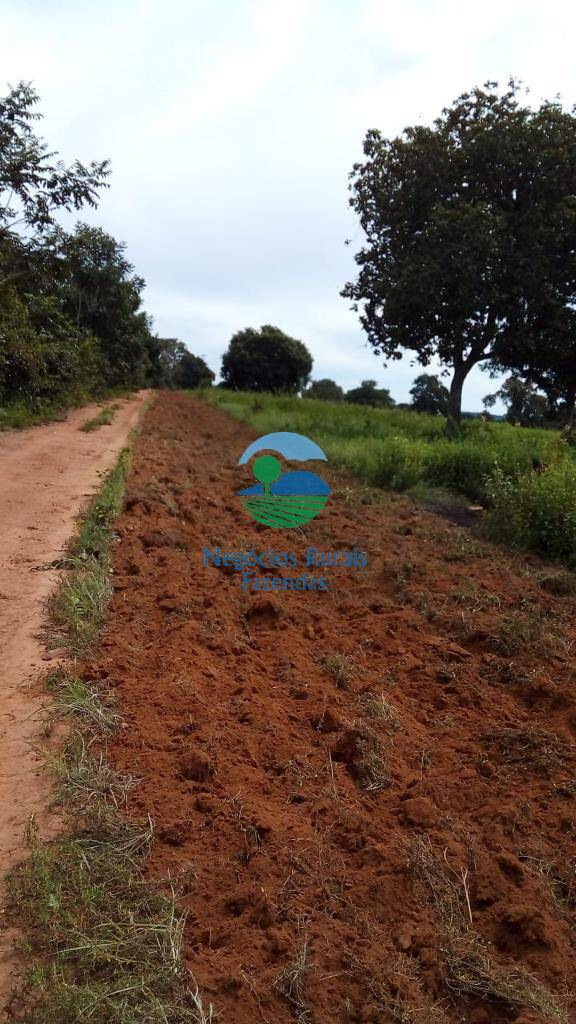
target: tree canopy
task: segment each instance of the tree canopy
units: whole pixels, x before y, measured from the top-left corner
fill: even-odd
[[[182,354],[175,367],[173,377],[173,383],[175,387],[189,389],[193,389],[210,386],[213,382],[215,378],[215,374],[208,366],[202,357],[194,355],[187,350]]]
[[[155,381],[159,373],[158,352],[151,330],[151,320],[140,306],[144,283],[126,258],[124,245],[102,230],[81,223],[69,234],[56,221],[57,213],[95,206],[110,172],[108,160],[64,164],[36,132],[38,96],[31,86],[21,82],[0,100],[0,402],[21,400],[38,409],[50,402],[64,402],[102,392],[109,387],[133,387]]]
[[[390,394],[389,390],[385,388],[377,388],[377,382],[374,380],[366,380],[361,382],[360,387],[347,391],[345,397],[346,402],[362,405],[367,405],[375,407],[388,408],[394,407],[395,403]]]
[[[332,380],[327,378],[312,381],[303,393],[304,398],[328,401],[342,401],[344,397],[344,390]]]
[[[545,395],[538,392],[530,382],[523,380],[519,376],[512,375],[503,384],[498,391],[484,398],[483,403],[486,408],[492,408],[498,399],[507,407],[506,419],[513,424],[523,426],[542,427],[551,422],[558,422],[558,411]]]
[[[412,397],[412,407],[415,411],[438,415],[447,416],[449,395],[449,391],[436,375],[428,374],[422,374],[415,378],[413,385],[409,392]]]
[[[512,80],[503,92],[492,82],[462,95],[430,127],[410,126],[397,138],[387,139],[377,130],[368,131],[364,144],[365,161],[354,166],[351,177],[351,205],[358,214],[367,240],[356,257],[358,276],[341,293],[352,300],[373,348],[389,359],[398,359],[406,348],[426,367],[434,356],[452,371],[448,413],[454,424],[460,419],[463,382],[473,366],[484,361],[512,366],[538,363],[538,349],[547,351],[540,364],[548,363],[554,337],[561,350],[572,333],[576,287],[576,116],[563,110],[559,102],[545,102],[536,110],[520,103],[520,86]],[[570,363],[576,385],[576,360]]]
[[[265,325],[258,330],[250,328],[237,332],[232,338],[222,360],[222,375],[223,386],[238,390],[296,393],[302,390],[308,382],[313,362],[310,352],[302,342],[290,337],[275,326]]]

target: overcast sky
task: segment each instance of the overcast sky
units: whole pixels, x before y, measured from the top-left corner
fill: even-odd
[[[489,79],[504,82],[513,74],[530,86],[532,102],[561,93],[567,105],[576,102],[575,46],[576,8],[570,0],[484,0],[482,5],[450,0],[129,0],[6,0],[1,3],[0,65],[5,83],[31,79],[42,97],[42,133],[65,160],[111,157],[113,176],[97,212],[81,216],[128,243],[128,255],[147,282],[145,305],[161,335],[179,337],[218,372],[222,353],[235,330],[271,322],[306,343],[314,355],[314,377],[330,376],[347,388],[373,377],[402,402],[418,370],[407,357],[386,367],[367,347],[358,320],[338,292],[355,271],[353,256],[363,238],[348,204],[347,177],[369,127],[393,136],[411,123],[429,123],[460,93]],[[464,407],[476,410],[495,383],[477,371],[466,385]]]

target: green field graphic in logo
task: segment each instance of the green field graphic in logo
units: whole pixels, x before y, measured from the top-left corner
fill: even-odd
[[[249,514],[257,521],[272,528],[291,528],[303,525],[315,517],[324,507],[330,494],[330,487],[318,474],[307,470],[284,470],[282,462],[272,451],[291,461],[328,460],[321,448],[307,437],[293,432],[275,432],[266,435],[249,445],[239,459],[239,464],[244,465],[253,458],[252,471],[257,483],[238,492]]]

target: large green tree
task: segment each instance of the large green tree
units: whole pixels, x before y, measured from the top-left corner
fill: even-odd
[[[420,374],[414,381],[413,385],[409,392],[412,397],[412,407],[415,411],[438,415],[446,415],[448,410],[449,391],[436,375],[428,374]]]
[[[258,330],[249,328],[236,333],[232,338],[222,361],[222,380],[225,387],[241,390],[295,393],[303,389],[308,381],[312,368],[313,358],[304,343],[285,334],[278,328],[271,325],[264,325]]]
[[[448,413],[453,425],[460,420],[463,383],[473,366],[486,361],[511,367],[549,361],[556,326],[562,327],[556,346],[563,351],[571,328],[576,291],[576,118],[555,102],[545,102],[536,110],[520,102],[518,85],[512,80],[503,92],[493,82],[460,96],[431,126],[409,127],[398,138],[385,139],[378,130],[369,130],[364,143],[365,162],[354,165],[351,177],[351,199],[367,238],[356,259],[360,269],[356,280],[347,284],[342,294],[352,299],[373,348],[388,358],[399,359],[404,348],[412,351],[423,366],[435,356],[452,371]],[[576,385],[576,359],[569,365]]]

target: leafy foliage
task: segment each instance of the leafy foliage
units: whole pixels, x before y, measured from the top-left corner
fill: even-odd
[[[448,389],[444,386],[437,376],[429,374],[421,374],[415,380],[410,392],[412,399],[412,407],[415,411],[428,413],[434,415],[447,415],[449,395]]]
[[[391,408],[395,405],[394,401],[391,397],[389,390],[384,388],[378,389],[375,380],[366,380],[361,382],[360,387],[348,391],[345,396],[345,401],[359,405],[366,405],[374,407]]]
[[[236,390],[243,390],[296,393],[306,385],[312,369],[312,357],[306,346],[302,342],[288,336],[278,328],[271,325],[264,325],[258,330],[250,328],[236,333],[232,338],[222,361],[222,378],[224,387]]]
[[[530,547],[576,566],[576,462],[570,445],[555,431],[529,428],[521,429],[505,422],[484,423],[481,419],[465,420],[458,436],[447,437],[441,417],[395,409],[377,409],[339,403],[305,402],[295,397],[259,395],[255,402],[253,395],[214,389],[209,398],[263,434],[276,430],[294,430],[313,438],[327,454],[330,461],[346,467],[371,487],[388,487],[403,491],[423,485],[445,489],[490,506],[490,532],[507,543]]]
[[[96,207],[98,194],[110,172],[108,160],[98,162],[93,161],[87,166],[77,161],[68,169],[60,159],[54,163],[55,153],[49,151],[45,142],[34,133],[33,124],[42,117],[34,110],[40,98],[30,84],[21,82],[0,101],[0,226],[4,230],[23,224],[30,229],[41,231],[54,224],[54,216],[57,210],[79,209],[86,205]]]
[[[483,400],[484,405],[490,409],[499,398],[507,407],[506,419],[511,423],[526,426],[544,427],[546,423],[557,421],[557,413],[545,395],[539,394],[532,384],[514,375],[509,377],[498,391],[491,395],[487,395]]]
[[[385,139],[378,130],[369,130],[364,143],[365,162],[353,166],[350,201],[366,234],[366,243],[356,257],[359,277],[345,286],[342,294],[352,299],[373,349],[392,359],[400,358],[403,349],[411,350],[424,366],[434,357],[453,371],[448,411],[453,423],[460,420],[462,386],[471,368],[484,360],[496,365],[544,371],[552,365],[576,383],[576,350],[573,346],[576,287],[576,115],[564,112],[558,103],[545,102],[536,110],[519,103],[519,86],[513,80],[502,94],[493,82],[460,96],[430,127],[414,126],[395,139]]]
[[[215,378],[215,374],[208,366],[202,357],[194,355],[186,350],[182,355],[175,368],[173,378],[174,386],[189,389],[193,389],[210,386],[213,382]]]
[[[35,110],[39,98],[31,86],[22,82],[0,100],[0,402],[3,422],[28,422],[28,415],[59,407],[107,390],[136,387],[160,379],[162,369],[149,317],[140,309],[144,283],[125,257],[125,246],[100,229],[79,223],[69,235],[55,221],[58,212],[94,206],[110,172],[108,161],[64,165],[33,130],[41,115]],[[18,408],[18,416],[11,419],[8,408]]]
[[[313,380],[303,393],[304,398],[314,399],[326,401],[341,401],[344,397],[343,389],[333,380],[325,378],[314,381]]]

